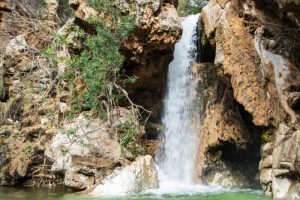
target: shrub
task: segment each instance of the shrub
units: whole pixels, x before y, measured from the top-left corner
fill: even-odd
[[[144,127],[140,125],[137,118],[133,115],[127,121],[123,122],[118,130],[117,130],[119,135],[122,151],[124,154],[124,150],[127,149],[131,152],[132,156],[135,157],[140,154],[144,154],[144,150],[141,146],[139,141],[144,131]]]
[[[179,7],[178,11],[180,16],[186,16],[192,14],[200,13],[202,9],[201,3],[203,2],[200,0],[179,0]]]
[[[80,95],[79,99],[82,100],[82,109],[86,110],[94,108],[96,110],[100,113],[114,106],[120,98],[121,92],[114,86],[120,79],[121,75],[120,71],[124,60],[124,58],[119,51],[119,47],[123,39],[127,37],[132,31],[134,27],[134,18],[131,16],[124,16],[121,11],[114,5],[113,1],[105,0],[89,0],[89,3],[97,10],[107,16],[103,19],[99,18],[90,19],[89,21],[96,29],[96,33],[93,35],[86,35],[84,51],[79,55],[72,56],[72,67],[81,73],[81,75],[87,86],[87,89]]]
[[[127,38],[129,34],[133,31],[135,22],[134,16],[130,16],[124,13],[114,5],[114,1],[106,0],[88,0],[88,3],[102,15],[96,18],[90,18],[88,21],[95,31],[93,34],[84,33],[80,28],[74,28],[74,33],[80,36],[84,41],[84,47],[82,51],[71,52],[71,58],[67,62],[69,67],[66,69],[65,73],[61,78],[61,80],[67,81],[72,88],[75,84],[76,78],[79,77],[83,80],[85,86],[83,90],[74,92],[72,98],[72,111],[67,115],[70,120],[75,118],[74,113],[78,114],[86,110],[91,110],[102,119],[106,120],[110,120],[110,111],[118,105],[121,100],[127,99],[132,109],[132,115],[136,117],[131,117],[119,127],[115,127],[114,131],[119,137],[122,150],[129,149],[134,157],[142,152],[141,148],[139,144],[139,139],[144,130],[142,125],[140,125],[138,109],[143,109],[143,111],[149,112],[142,107],[134,104],[129,98],[126,91],[119,85],[126,84],[131,84],[136,82],[138,78],[134,76],[130,77],[124,75],[121,70],[124,60],[124,56],[120,53],[119,48],[123,40]],[[54,67],[61,61],[56,52],[59,51],[62,45],[68,45],[66,38],[62,38],[58,36],[50,47],[44,53],[48,58]],[[70,131],[68,135],[74,132]]]

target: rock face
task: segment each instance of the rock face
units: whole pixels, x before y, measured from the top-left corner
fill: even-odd
[[[152,112],[149,122],[155,126],[160,123],[160,116],[163,105],[161,99],[163,98],[165,86],[167,78],[167,73],[168,65],[173,57],[173,48],[175,44],[181,36],[182,29],[179,17],[176,10],[178,1],[160,0],[152,0],[148,1],[142,0],[121,0],[116,2],[119,7],[136,16],[136,27],[133,34],[126,39],[121,47],[121,52],[125,55],[126,59],[124,65],[125,73],[129,76],[136,76],[139,80],[134,84],[127,85],[126,89],[134,102],[143,106]],[[92,28],[89,26],[86,20],[89,16],[96,16],[101,17],[101,13],[99,13],[89,6],[86,0],[71,0],[70,4],[75,10],[75,23],[90,32]],[[147,137],[156,139],[158,130],[150,127],[146,127]],[[128,9],[129,5],[134,5],[136,12],[134,13]]]
[[[55,113],[55,98],[50,98],[52,90],[51,89],[55,81],[55,72],[48,68],[49,64],[46,59],[40,56],[40,49],[44,46],[47,39],[46,35],[50,35],[56,28],[57,24],[46,19],[40,19],[39,23],[42,25],[33,32],[27,30],[32,30],[32,22],[28,21],[21,21],[25,14],[20,12],[18,16],[15,9],[8,13],[8,7],[6,15],[1,12],[1,17],[5,18],[0,24],[6,34],[1,34],[0,81],[0,88],[1,92],[0,103],[0,150],[1,154],[0,169],[0,185],[9,185],[20,184],[26,181],[26,176],[44,176],[48,168],[43,166],[48,164],[47,160],[44,160],[43,152],[56,128],[51,125],[56,124],[55,117],[58,117],[58,113],[52,115],[48,114],[51,112]],[[48,179],[52,180],[51,175]]]
[[[127,87],[129,94],[135,102],[142,105],[153,113],[148,121],[154,126],[146,126],[147,137],[151,139],[158,137],[158,132],[161,130],[152,127],[158,127],[161,122],[161,116],[163,108],[162,100],[164,95],[167,81],[167,72],[169,64],[173,58],[173,48],[175,44],[181,36],[182,29],[179,17],[176,10],[176,1],[171,1],[151,0],[152,1],[137,0],[137,28],[133,35],[126,40],[121,50],[126,57],[126,60],[124,66],[127,73],[138,77],[138,81],[134,84]]]
[[[47,45],[52,43],[55,35],[66,37],[66,43],[60,46],[54,53],[64,60],[70,56],[70,52],[80,52],[84,46],[80,37],[72,32],[76,26],[81,26],[89,35],[93,30],[87,20],[90,16],[103,17],[84,0],[69,0],[70,5],[75,11],[75,18],[68,20],[63,28],[58,14],[61,8],[60,2],[55,0],[45,0],[46,5],[39,5],[39,1],[18,0],[24,8],[15,5],[13,1],[6,3],[0,0],[0,26],[4,34],[0,34],[0,158],[0,185],[24,185],[35,186],[40,183],[44,186],[51,186],[60,184],[63,178],[64,185],[81,190],[98,183],[116,167],[126,165],[133,160],[133,155],[125,151],[122,155],[119,139],[111,135],[114,126],[129,118],[128,110],[119,108],[120,116],[115,118],[114,124],[107,124],[92,117],[87,118],[82,115],[74,121],[67,120],[70,113],[72,101],[72,94],[84,90],[85,86],[80,76],[76,75],[74,87],[70,87],[63,78],[67,65],[59,59],[57,68],[52,66],[52,59],[46,59],[44,55]],[[181,32],[180,21],[176,11],[177,1],[131,1],[115,1],[123,9],[129,9],[132,2],[136,5],[137,21],[135,32],[122,44],[121,51],[126,57],[123,70],[129,76],[133,75],[138,76],[139,80],[136,84],[127,87],[128,93],[135,103],[140,104],[153,112],[151,119],[152,124],[149,133],[157,132],[161,105],[161,100],[164,93],[164,85],[166,81],[167,67],[172,57],[174,44],[179,39]],[[88,126],[78,128],[81,123]],[[35,12],[31,13],[27,12],[26,8]],[[85,147],[86,142],[91,148]],[[87,135],[82,133],[92,131]]]
[[[299,169],[300,151],[299,147],[300,139],[300,131],[291,129],[291,128],[284,124],[280,124],[278,129],[275,134],[275,141],[272,143],[267,143],[262,146],[262,159],[259,166],[261,172],[260,177],[263,188],[266,193],[270,195],[273,194],[273,198],[300,198],[299,193]]]
[[[153,0],[149,1],[137,0],[137,17],[136,21],[138,29],[137,29],[135,34],[130,37],[124,44],[123,48],[127,56],[130,56],[130,60],[138,63],[142,63],[147,61],[144,59],[148,57],[144,56],[148,54],[155,50],[162,50],[167,49],[171,47],[176,43],[179,38],[181,34],[182,27],[181,26],[180,20],[175,7],[169,3],[163,3],[159,0]]]
[[[119,169],[116,170],[109,176],[104,180],[102,182],[100,185],[96,186],[90,194],[94,196],[109,195],[114,195],[119,196],[131,194],[135,194],[148,189],[155,189],[159,187],[158,180],[158,174],[157,174],[153,158],[151,156],[147,155],[148,156],[138,157],[135,162],[131,163],[130,165],[123,168],[119,170]]]
[[[200,140],[197,168],[200,175],[199,179],[205,183],[227,187],[247,187],[254,186],[255,182],[254,178],[257,172],[256,168],[258,164],[259,156],[259,148],[260,142],[256,142],[256,136],[252,135],[252,131],[244,119],[244,112],[234,99],[229,80],[224,76],[223,71],[211,63],[202,63],[194,65],[195,77],[199,77],[199,91],[202,91],[199,97],[202,106],[201,113],[205,113],[205,116],[202,116],[202,124],[199,142]]]
[[[259,166],[261,184],[266,194],[275,198],[299,198],[299,181],[298,158],[300,146],[299,139],[299,112],[298,108],[299,90],[299,62],[295,57],[299,58],[299,45],[294,45],[299,42],[296,30],[298,26],[299,1],[294,1],[266,0],[262,1],[216,0],[211,0],[202,12],[202,22],[204,26],[204,31],[202,36],[202,60],[212,64],[201,64],[204,69],[204,74],[209,74],[199,85],[204,89],[203,100],[203,128],[201,137],[202,141],[199,148],[199,173],[204,181],[226,185],[228,179],[236,183],[248,183],[255,182],[257,172],[243,168],[248,165],[253,169],[258,168],[259,156],[257,150],[262,142],[261,160]],[[242,169],[241,173],[234,174],[231,168],[232,163]]]
[[[127,120],[130,113],[128,110],[119,110],[119,117],[114,116],[114,124],[110,124],[103,121],[88,119],[82,114],[72,123],[65,126],[65,132],[59,133],[53,138],[52,143],[46,148],[45,155],[54,161],[51,170],[56,173],[64,173],[65,175],[64,181],[65,185],[79,190],[86,189],[90,187],[107,175],[116,165],[120,165],[125,162],[126,162],[121,155],[121,148],[116,135],[109,134],[109,128],[112,127],[118,126],[123,122]]]

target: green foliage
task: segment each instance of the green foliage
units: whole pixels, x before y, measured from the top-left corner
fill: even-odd
[[[26,146],[23,150],[23,152],[24,152],[28,154],[33,154],[34,152],[34,150],[32,146],[30,145]]]
[[[68,112],[67,115],[67,120],[69,121],[73,121],[75,118],[75,114],[72,112]]]
[[[135,157],[138,155],[143,153],[144,149],[143,150],[139,144],[139,142],[140,138],[143,132],[144,127],[140,125],[135,117],[130,117],[129,120],[126,121],[122,123],[120,128],[118,131],[120,139],[120,143],[122,148],[123,153],[125,149],[129,149],[134,158]]]
[[[73,16],[73,10],[69,5],[69,0],[59,0],[59,4],[58,11],[57,10],[58,15],[62,21],[63,23],[67,21],[68,19],[69,18]]]
[[[72,140],[76,135],[77,130],[73,128],[71,128],[67,130],[64,134],[66,134],[69,140]]]
[[[52,44],[48,46],[45,50],[43,50],[42,54],[49,60],[50,64],[50,66],[55,67],[59,64],[57,63],[64,61],[65,57],[61,55],[62,56],[57,55],[57,52],[59,52],[62,50],[63,46],[63,45],[67,45],[67,40],[64,36],[58,35],[56,35],[52,42]]]
[[[272,141],[274,136],[273,137],[272,130],[267,130],[265,131],[261,134],[261,138],[264,143],[267,143]]]
[[[201,2],[200,0],[179,0],[179,7],[178,11],[180,16],[186,16],[192,14],[200,13],[202,9]]]
[[[83,111],[94,111],[93,113],[98,115],[102,120],[109,120],[108,114],[126,94],[119,86],[121,84],[132,84],[138,82],[138,77],[134,76],[128,77],[123,75],[121,70],[124,60],[124,56],[120,53],[119,48],[123,40],[127,38],[134,28],[135,21],[134,16],[126,15],[114,5],[114,1],[106,0],[88,0],[88,3],[101,14],[96,18],[92,18],[88,19],[89,24],[93,26],[94,34],[88,34],[77,27],[72,28],[75,30],[70,34],[75,34],[84,40],[84,48],[79,52],[74,52],[70,51],[71,55],[70,59],[66,61],[67,67],[64,75],[60,77],[61,81],[68,82],[70,86],[74,86],[77,79],[83,80],[85,88],[80,91],[73,91],[72,100],[72,111],[67,114],[67,118],[71,121],[75,116]],[[143,131],[143,127],[139,125],[139,120],[133,117],[121,125],[117,131],[123,151],[128,148],[133,156],[137,156],[142,151],[139,145],[139,137]],[[57,53],[61,51],[63,47],[68,45],[68,39],[58,36],[54,40],[53,44],[47,48],[44,54],[49,60],[52,66],[56,66],[66,58],[59,57]],[[65,133],[71,141],[79,142],[81,145],[85,145],[76,134],[77,129],[68,129]]]
[[[97,110],[99,114],[109,107],[112,107],[120,97],[119,93],[114,84],[120,79],[120,70],[124,60],[124,58],[119,51],[119,47],[123,39],[127,37],[132,31],[134,27],[134,18],[131,16],[123,16],[121,11],[115,7],[113,1],[103,0],[89,0],[89,2],[94,8],[100,12],[105,13],[106,19],[96,18],[90,19],[89,21],[96,29],[96,33],[93,35],[86,35],[85,40],[85,49],[81,54],[72,58],[72,67],[81,73],[81,75],[87,86],[86,91],[82,92],[79,99],[82,99],[81,109],[86,110],[92,109]],[[103,101],[107,103],[104,105],[100,103]],[[132,78],[130,81],[133,82]]]
[[[207,40],[205,34],[202,34],[201,38],[200,36],[200,42],[201,46],[205,46],[207,44]]]
[[[126,81],[127,84],[134,84],[138,81],[138,77],[136,76],[131,76],[127,78]]]
[[[129,15],[123,15],[122,11],[114,5],[114,1],[106,0],[89,0],[88,3],[106,17],[89,18],[89,23],[95,28],[96,32],[90,35],[85,33],[84,31],[77,26],[72,27],[73,31],[71,34],[76,37],[84,39],[84,50],[78,54],[73,54],[69,60],[63,55],[61,56],[57,53],[62,51],[65,46],[69,45],[68,39],[66,37],[59,35],[54,38],[53,42],[42,54],[49,59],[51,66],[56,66],[62,62],[71,67],[67,68],[63,76],[59,78],[65,81],[71,86],[73,85],[76,78],[76,74],[80,74],[81,77],[86,85],[86,89],[78,94],[74,94],[72,101],[72,105],[74,113],[79,113],[84,110],[95,110],[101,118],[105,118],[104,114],[111,108],[115,106],[122,97],[121,93],[117,87],[116,89],[116,83],[121,81],[121,76],[120,70],[124,61],[124,58],[119,51],[120,43],[134,30],[134,17]],[[133,84],[139,79],[135,76],[131,77],[127,77],[124,83]]]
[[[36,4],[41,7],[46,5],[45,2],[45,0],[36,0]]]

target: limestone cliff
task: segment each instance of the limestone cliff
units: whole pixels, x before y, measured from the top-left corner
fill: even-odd
[[[66,38],[66,43],[58,48],[55,53],[62,59],[70,58],[70,52],[80,52],[84,46],[80,37],[71,31],[80,26],[87,34],[93,34],[94,27],[89,24],[89,17],[104,17],[83,0],[70,0],[69,4],[74,10],[74,18],[69,20],[64,25],[64,19],[60,16],[61,4],[54,0],[45,0],[45,5],[40,5],[35,1],[31,2],[25,1],[0,1],[1,19],[0,24],[1,28],[0,43],[1,50],[0,71],[0,185],[19,185],[42,186],[64,185],[81,190],[88,188],[102,180],[106,176],[116,167],[125,166],[134,160],[134,156],[121,147],[119,138],[113,134],[115,128],[133,116],[126,107],[116,107],[111,114],[114,123],[108,123],[93,116],[87,111],[70,120],[67,115],[71,108],[72,94],[84,90],[86,86],[78,74],[73,86],[68,85],[63,79],[64,72],[68,67],[63,60],[58,61],[54,67],[51,59],[45,57],[45,52],[56,36]],[[147,1],[138,0],[134,1],[116,1],[116,5],[122,8],[125,14],[130,12],[128,5],[135,5],[136,23],[134,33],[124,41],[120,49],[126,57],[123,70],[126,76],[134,75],[138,77],[138,82],[130,86],[124,86],[133,102],[141,105],[153,112],[151,121],[156,124],[159,120],[160,106],[168,64],[172,58],[173,46],[179,38],[181,33],[181,27],[176,8],[176,1],[163,1],[157,0]],[[143,135],[147,135],[158,130],[151,128]]]
[[[211,0],[201,13],[204,30],[201,40],[204,48],[203,59],[211,63],[203,66],[209,70],[215,71],[213,76],[209,75],[209,80],[213,79],[205,90],[210,92],[209,88],[216,88],[207,96],[214,99],[209,99],[204,109],[203,130],[201,137],[202,141],[200,147],[199,172],[204,180],[226,185],[226,181],[221,179],[232,179],[239,172],[236,168],[242,169],[242,175],[237,175],[236,180],[249,178],[255,181],[255,171],[248,170],[247,166],[252,165],[252,169],[258,168],[259,153],[258,149],[262,141],[261,161],[259,167],[261,184],[266,194],[278,198],[299,198],[299,154],[300,150],[299,141],[299,66],[299,1],[267,1]],[[224,178],[218,178],[222,173]],[[230,167],[234,163],[235,169]]]
[[[300,4],[298,0],[211,0],[203,9],[201,15],[202,28],[199,27],[199,59],[194,65],[193,72],[198,82],[198,99],[202,116],[201,122],[202,127],[199,131],[200,142],[197,166],[199,181],[208,184],[212,183],[228,187],[258,187],[259,182],[265,193],[275,198],[299,198],[300,184],[300,77],[300,42],[299,38],[300,22]],[[17,0],[6,1],[0,0],[0,181],[0,185],[17,185],[44,186],[63,185],[80,190],[90,188],[104,180],[115,180],[105,178],[119,167],[135,170],[134,155],[127,149],[123,148],[115,128],[133,117],[127,103],[121,104],[112,109],[110,122],[92,115],[87,109],[68,120],[73,95],[86,89],[86,85],[79,73],[72,74],[76,77],[73,85],[69,86],[62,76],[69,66],[62,60],[67,60],[72,54],[79,54],[84,48],[84,38],[74,33],[73,29],[80,28],[88,35],[93,35],[96,28],[89,21],[90,17],[102,19],[106,17],[97,11],[85,0],[69,0],[69,5],[73,10],[68,21],[61,16],[62,6],[57,0],[45,0],[42,6],[35,1]],[[127,38],[123,40],[119,50],[126,57],[121,70],[124,76],[138,76],[136,83],[122,85],[133,102],[150,111],[151,115],[138,139],[149,145],[145,153],[154,155],[158,141],[156,140],[161,129],[162,101],[165,91],[167,68],[173,57],[173,49],[181,34],[180,18],[177,13],[178,0],[117,0],[115,6],[121,9],[123,15],[136,15],[136,23],[133,33]],[[65,43],[57,48],[54,54],[61,58],[53,67],[53,61],[45,56],[46,49],[54,40],[56,36],[65,38]],[[149,188],[157,187],[157,176],[153,170],[153,162],[148,155],[140,171],[149,170],[149,174],[141,174],[129,173],[134,177],[142,177],[152,174],[153,180]],[[147,187],[138,182],[138,191]],[[148,113],[142,113],[141,118],[148,118]],[[107,18],[105,22],[109,27],[111,19]],[[129,126],[140,123],[136,119]]]

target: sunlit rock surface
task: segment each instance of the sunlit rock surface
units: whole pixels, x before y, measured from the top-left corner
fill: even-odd
[[[64,179],[65,185],[79,190],[86,189],[97,183],[112,171],[116,165],[120,165],[126,163],[122,156],[121,149],[117,136],[111,133],[112,127],[116,127],[127,120],[131,112],[125,109],[120,109],[113,117],[113,124],[99,120],[86,118],[82,113],[74,122],[65,126],[65,131],[56,135],[53,139],[52,142],[46,150],[45,155],[53,160],[54,162],[51,169],[53,172],[66,174]]]
[[[93,190],[90,194],[94,196],[109,195],[115,195],[117,196],[122,195],[135,194],[145,190],[158,188],[159,184],[158,179],[158,174],[157,174],[153,158],[149,155],[145,156],[136,158],[135,162],[131,163],[130,165],[125,167],[121,169],[116,169],[111,175],[107,177],[97,186]]]

